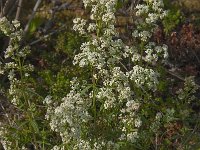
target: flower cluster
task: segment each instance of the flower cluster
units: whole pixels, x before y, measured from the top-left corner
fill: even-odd
[[[141,46],[136,48],[136,53],[132,55],[132,60],[135,61],[142,60],[148,63],[155,65],[158,61],[163,63],[164,61],[165,63],[168,57],[168,49],[167,45],[163,44],[164,45],[158,45],[154,42],[150,42],[155,30],[157,27],[157,23],[162,21],[162,19],[168,15],[167,11],[163,9],[163,5],[164,5],[162,0],[145,0],[146,4],[138,4],[136,7],[136,14],[139,18],[140,16],[140,21],[136,21],[137,26],[135,27],[137,28],[132,34],[134,38],[141,41],[137,44]]]
[[[147,2],[144,4],[138,4],[136,7],[136,16],[140,17],[142,19],[138,22],[137,23],[138,25],[137,28],[138,29],[133,32],[133,36],[139,38],[141,41],[146,42],[147,42],[152,35],[154,31],[154,30],[157,26],[157,23],[163,19],[163,18],[167,16],[168,12],[169,11],[164,10],[163,7],[164,5],[162,0],[144,0]]]
[[[110,36],[114,35],[116,34],[114,25],[115,21],[115,16],[114,14],[115,10],[116,0],[99,0],[101,1],[95,0],[83,0],[84,5],[87,9],[89,7],[91,8],[91,12],[90,19],[95,22],[88,23],[88,29],[87,27],[88,32],[93,32],[96,30],[97,30],[96,34],[100,34],[100,30],[103,29],[101,32],[105,35]],[[75,18],[73,22],[75,23],[73,28],[74,30],[79,32],[81,35],[86,33],[84,27],[86,25],[86,21],[82,19],[78,18]]]
[[[157,62],[159,57],[162,58],[164,59],[162,60],[166,60],[168,57],[168,46],[164,44],[161,46],[155,46],[157,45],[153,42],[150,42],[149,44],[145,46],[145,55],[146,53],[144,61],[145,60],[147,62],[151,62],[149,63],[156,62]]]
[[[189,77],[185,79],[184,88],[177,91],[178,96],[179,100],[186,100],[187,102],[188,103],[189,103],[196,98],[194,96],[193,94],[196,93],[196,92],[198,88],[199,87],[195,84],[194,77],[192,76],[190,77]]]
[[[122,55],[121,46],[122,48],[123,44],[121,40],[119,40],[115,41],[110,38],[103,37],[99,37],[87,42],[82,44],[80,48],[81,52],[75,56],[74,61],[74,65],[78,63],[80,67],[91,65],[99,70],[100,70],[106,67],[106,65],[112,65],[113,64],[119,62],[120,58],[120,55]],[[109,51],[107,50],[108,48],[109,50]],[[106,63],[107,60],[107,64]]]
[[[159,74],[153,70],[151,69],[144,68],[137,65],[136,66],[135,65],[131,71],[127,73],[131,80],[135,83],[137,87],[146,87],[143,85],[146,85],[149,89],[153,88],[151,89],[156,89],[156,87],[158,83],[158,78]]]
[[[83,35],[87,33],[86,32],[84,28],[86,24],[86,20],[79,18],[75,18],[73,21],[74,24],[73,29],[78,32],[81,34],[79,35]]]
[[[9,21],[8,21],[6,17],[4,17],[0,19],[0,29],[5,35],[9,35],[10,33],[14,31],[14,28]]]
[[[61,100],[63,101],[60,106],[57,107],[54,111],[55,114],[51,118],[50,125],[52,130],[57,131],[55,132],[60,132],[60,134],[63,140],[63,142],[67,143],[70,142],[70,139],[73,138],[78,140],[79,139],[81,135],[81,131],[80,131],[82,127],[81,126],[85,123],[91,118],[88,112],[88,107],[92,104],[87,104],[87,101],[84,101],[84,100],[79,92],[75,93],[75,91],[71,91],[66,97]],[[51,113],[51,109],[49,109],[48,111],[49,115]],[[66,124],[69,127],[67,128],[66,129]],[[47,118],[49,118],[48,115]]]
[[[3,127],[1,121],[0,124],[0,141],[2,145],[5,150],[12,150],[11,144],[13,144],[7,139],[8,138],[4,136],[8,133],[7,132],[6,129]]]
[[[138,4],[136,7],[137,11],[136,14],[137,16],[141,16],[145,14],[147,14],[147,18],[146,16],[145,21],[147,24],[155,24],[158,20],[162,19],[166,16],[168,11],[167,11],[163,9],[164,5],[163,1],[161,0],[145,0],[146,2],[146,4]]]
[[[5,35],[10,37],[10,40],[9,45],[6,50],[5,53],[5,58],[12,57],[14,57],[15,52],[18,51],[20,45],[19,44],[19,43],[21,40],[23,32],[21,28],[20,30],[20,25],[19,21],[15,20],[11,23],[7,20],[8,19],[4,17],[0,19],[0,29]]]

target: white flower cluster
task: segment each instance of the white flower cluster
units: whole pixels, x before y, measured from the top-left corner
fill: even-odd
[[[156,89],[158,83],[158,79],[157,79],[159,75],[158,73],[151,69],[144,68],[137,65],[135,66],[134,66],[132,70],[126,74],[130,77],[130,78],[136,85],[138,87],[145,87],[145,84],[149,89],[153,88],[151,89]]]
[[[104,149],[111,150],[118,150],[120,149],[120,145],[116,143],[115,143],[112,141],[106,141],[99,139],[97,140],[99,141],[94,142],[93,146],[91,146],[90,141],[81,140],[80,139],[77,143],[73,148],[73,150],[100,150]]]
[[[91,8],[91,12],[90,19],[93,21],[95,21],[95,23],[89,23],[88,28],[87,27],[88,32],[92,32],[98,29],[103,28],[104,28],[103,34],[110,36],[111,35],[116,34],[115,29],[113,24],[115,21],[115,16],[114,14],[115,10],[116,0],[83,0],[84,5],[85,7],[89,7]],[[84,19],[78,18],[77,18],[73,20],[74,24],[73,28],[74,30],[79,32],[81,35],[86,34],[85,27],[86,23],[87,23]],[[99,23],[102,21],[104,23]],[[106,29],[105,27],[106,25]],[[98,30],[97,32],[99,32]]]
[[[141,53],[140,54],[139,49],[133,48],[126,49],[125,53],[122,55],[126,58],[131,58],[132,62],[138,62],[142,60],[148,63],[153,64],[154,64],[159,61],[162,62],[166,62],[166,61],[168,58],[168,46],[164,44],[160,46],[161,45],[156,45],[156,43],[152,42],[147,43],[144,47],[143,47],[141,51],[143,52],[142,56]]]
[[[14,31],[14,28],[11,24],[7,19],[8,18],[4,17],[0,19],[0,30],[6,35],[7,35]]]
[[[80,35],[82,35],[86,34],[85,28],[86,24],[86,20],[79,18],[75,18],[73,21],[74,24],[73,29],[74,30],[80,33]]]
[[[142,120],[138,117],[137,112],[139,111],[140,105],[139,100],[130,100],[126,102],[126,107],[121,109],[121,113],[119,117],[122,123],[122,133],[120,139],[120,140],[125,141],[127,140],[128,141],[132,143],[136,142],[137,138],[139,137],[138,134],[138,127],[139,129],[142,125]]]
[[[158,20],[162,19],[167,15],[167,11],[162,9],[164,5],[162,0],[143,0],[146,1],[146,4],[138,4],[136,7],[137,10],[136,15],[139,16],[146,14],[147,14],[147,16],[145,20],[147,24],[153,24],[157,22]]]
[[[2,122],[0,122],[0,142],[2,145],[4,150],[12,150],[13,148],[12,149],[12,144],[6,136],[7,133],[8,135],[8,132],[4,126]]]
[[[157,24],[156,23],[160,21],[167,15],[167,10],[166,12],[163,8],[163,4],[164,5],[162,0],[143,0],[147,3],[143,4],[138,4],[136,7],[136,11],[137,9],[136,15],[141,18],[140,21],[135,23],[138,24],[137,29],[132,33],[133,37],[139,39],[141,43],[138,43],[144,46],[140,47],[139,47],[135,54],[130,54],[126,57],[130,57],[132,55],[132,61],[138,61],[142,59],[143,60],[148,63],[155,65],[155,63],[159,61],[163,63],[165,63],[168,57],[168,49],[167,45],[163,44],[164,45],[156,45],[156,43],[152,42],[150,42],[152,36],[157,26]]]
[[[71,86],[72,88],[71,92],[68,95],[62,99],[62,103],[54,109],[53,108],[53,103],[50,96],[46,97],[44,102],[49,106],[47,111],[46,118],[46,119],[50,120],[50,126],[53,131],[59,132],[63,142],[66,144],[70,142],[72,140],[79,141],[77,140],[81,139],[82,130],[84,126],[91,118],[91,117],[88,112],[88,108],[90,107],[91,103],[91,102],[84,99],[80,93],[81,93],[82,89],[78,89],[80,88],[78,83],[74,81],[73,81]],[[56,149],[56,147],[53,148]]]
[[[12,23],[9,22],[6,17],[2,17],[4,18],[0,18],[0,30],[7,36],[9,36],[10,40],[9,45],[6,50],[5,53],[5,58],[12,57],[13,57],[14,53],[17,52],[18,54],[19,45],[20,47],[19,43],[21,40],[23,32],[21,28],[20,30],[20,25],[19,21],[16,20],[12,21]],[[29,53],[26,49],[25,51],[27,54],[27,52]]]
[[[140,22],[138,22],[139,26],[138,26],[139,28],[133,32],[133,37],[139,38],[141,41],[146,42],[149,40],[152,35],[152,34],[154,31],[155,27],[157,27],[157,25],[156,23],[160,21],[165,17],[166,17],[168,13],[169,12],[163,9],[163,5],[164,5],[162,0],[143,0],[147,3],[143,4],[138,4],[136,7],[136,15],[141,18]],[[144,27],[146,28],[143,28]]]
[[[138,37],[142,40],[140,41],[144,41],[144,42],[148,40],[152,35],[153,34],[149,31],[143,31],[139,32],[138,30],[135,30],[132,35],[134,36],[132,37]]]
[[[145,46],[145,56],[144,60],[147,62],[151,63],[156,62],[158,61],[159,57],[164,59],[165,61],[168,57],[168,46],[164,44],[161,46],[155,46],[157,45],[153,42],[150,42],[149,44]]]
[[[121,47],[122,49],[123,44],[121,40],[114,41],[110,36],[110,38],[102,37],[98,37],[100,38],[95,38],[91,41],[86,42],[82,44],[80,48],[81,52],[75,56],[74,61],[74,65],[79,64],[80,67],[91,65],[99,70],[100,70],[106,67],[106,65],[110,65],[115,64],[113,63],[118,63],[121,58],[120,57],[122,54]],[[109,52],[108,50],[109,48]],[[107,60],[107,64],[106,63]]]
[[[65,150],[64,146],[62,147],[60,147],[56,145],[57,146],[55,146],[50,150]]]
[[[90,23],[88,26],[87,31],[90,33],[94,33],[92,32],[96,31],[97,27],[96,29],[96,24],[94,23]]]

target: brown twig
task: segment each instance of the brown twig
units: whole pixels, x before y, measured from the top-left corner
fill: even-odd
[[[48,34],[43,36],[36,40],[31,42],[29,45],[31,46],[36,44],[45,39],[46,39],[51,36],[55,34],[64,30],[65,30],[65,27],[67,26],[64,25],[59,28],[59,29],[52,32]]]
[[[172,76],[173,76],[178,79],[182,81],[185,81],[185,79],[178,75],[166,69],[166,72]]]
[[[26,33],[27,33],[31,22],[35,15],[40,4],[42,0],[37,0],[37,1],[35,5],[32,13],[28,22],[25,27],[24,31],[24,35],[26,35]]]
[[[17,8],[16,17],[15,15],[15,20],[18,20],[19,18],[19,17],[21,10],[23,0],[19,0]]]
[[[11,15],[17,6],[18,4],[17,5],[18,1],[19,0],[16,0],[12,7],[10,9],[8,13],[7,12],[7,16],[11,16]]]
[[[172,72],[166,69],[166,72],[172,76],[184,82],[185,82],[185,79],[180,76],[179,75]],[[196,84],[197,87],[200,88],[200,85]]]
[[[1,15],[3,18],[3,16],[7,16],[8,12],[10,11],[10,7],[14,6],[12,5],[15,4],[15,0],[7,0],[4,6],[3,11]]]
[[[1,8],[0,17],[2,17],[3,11],[3,0],[0,1]]]

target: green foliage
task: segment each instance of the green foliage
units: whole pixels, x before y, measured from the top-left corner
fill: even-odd
[[[168,34],[176,28],[178,24],[179,25],[183,20],[183,18],[180,10],[170,10],[167,16],[168,17],[165,17],[163,21],[164,31],[167,35]]]
[[[184,16],[181,11],[181,9],[177,6],[173,4],[172,3],[171,1],[167,0],[165,0],[164,3],[165,3],[165,7],[169,10],[168,14],[164,19],[162,22],[164,27],[164,30],[165,34],[168,34],[175,29],[178,25],[184,21]]]
[[[78,34],[71,31],[72,32],[65,32],[58,35],[56,42],[55,50],[58,52],[62,52],[66,54],[68,57],[72,59],[73,57],[77,52],[81,44],[82,43],[88,39],[86,37],[82,37],[78,35]]]
[[[28,32],[29,36],[30,35],[34,34],[35,32],[38,28],[45,20],[43,18],[39,17],[35,17],[35,19],[34,17],[30,24]]]
[[[118,0],[116,5],[116,9],[120,9],[121,8],[129,3],[129,0]]]

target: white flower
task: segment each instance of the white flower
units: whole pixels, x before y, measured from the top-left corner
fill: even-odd
[[[92,23],[90,23],[87,29],[89,33],[90,32],[94,32],[96,29],[96,24]]]
[[[14,28],[12,24],[8,21],[6,17],[2,17],[1,19],[0,17],[0,30],[6,35],[7,35],[15,30],[14,29]]]
[[[128,133],[127,136],[127,140],[133,143],[135,142],[138,137],[138,133],[136,131],[134,132]]]
[[[127,106],[126,111],[131,113],[134,112],[135,112],[139,109],[140,105],[139,103],[134,100],[129,100],[128,102],[127,100],[126,106],[126,108]]]
[[[16,29],[19,29],[20,27],[21,26],[19,21],[18,20],[14,20],[13,22],[12,20],[12,23]]]
[[[153,35],[148,31],[143,31],[139,33],[139,37],[140,37],[142,41],[146,41]]]
[[[79,18],[75,18],[73,21],[74,24],[73,29],[74,30],[78,32],[82,35],[86,34],[85,28],[86,22],[86,20]]]
[[[155,90],[158,83],[158,79],[157,79],[159,75],[156,71],[155,73],[152,69],[147,69],[137,65],[136,64],[130,72],[127,72],[127,76],[130,77],[131,80],[134,81],[137,87],[144,87],[146,84],[149,89],[153,88],[151,89],[153,90],[154,88]]]
[[[102,16],[102,21],[106,22],[104,23],[109,23],[114,21],[115,20],[115,16],[114,13],[110,12],[105,14]]]
[[[65,147],[63,146],[59,146],[55,145],[51,150],[65,150]]]
[[[142,124],[142,122],[140,118],[136,118],[135,121],[135,127],[139,128]]]
[[[52,96],[48,95],[47,95],[44,100],[43,103],[47,104],[48,105],[52,103]]]
[[[146,23],[149,24],[156,23],[156,22],[158,19],[160,15],[155,13],[149,13],[147,18],[146,19]]]
[[[137,12],[136,10],[136,16],[139,16],[143,14],[148,12],[149,10],[149,6],[145,5],[137,4],[139,5],[136,5]]]

